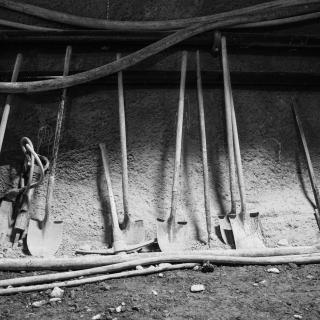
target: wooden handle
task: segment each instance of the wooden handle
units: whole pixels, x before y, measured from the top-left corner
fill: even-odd
[[[183,123],[184,113],[185,88],[186,77],[187,63],[187,55],[188,55],[187,51],[182,52],[181,70],[180,89],[179,98],[178,115],[177,119],[176,142],[175,158],[174,167],[174,173],[172,189],[172,193],[171,210],[170,215],[174,223],[176,219],[176,214],[179,195],[180,179],[181,154],[182,146]],[[177,222],[181,224],[186,224],[185,219],[181,219]]]
[[[12,100],[12,95],[8,95],[6,99],[5,106],[4,108],[0,126],[0,153],[2,149],[2,147],[3,141],[9,115],[11,106],[10,107]],[[21,65],[23,57],[21,53],[19,53],[16,58],[16,59],[11,79],[11,82],[16,82],[17,80]]]
[[[118,74],[118,87],[119,109],[119,120],[120,130],[121,152],[122,176],[122,181],[123,203],[124,215],[126,220],[129,225],[130,221],[129,200],[129,186],[127,156],[126,128],[125,109],[124,98],[123,79],[123,75],[121,70]],[[117,53],[117,60],[120,60],[121,56],[120,53]]]
[[[234,103],[231,84],[229,64],[228,59],[226,46],[224,51],[226,63],[225,65],[227,78],[226,78],[230,97],[231,117],[232,125],[233,141],[234,153],[235,157],[237,174],[238,178],[239,190],[241,202],[241,211],[240,215],[239,215],[241,219],[246,217],[247,215],[246,199],[245,186],[243,171],[239,139],[238,132]]]
[[[54,141],[53,150],[53,156],[50,173],[47,190],[47,193],[45,209],[45,216],[44,220],[46,220],[50,213],[53,201],[53,194],[55,183],[55,174],[57,163],[58,154],[62,127],[64,112],[66,101],[67,88],[64,88],[62,94],[60,103],[57,116],[57,121],[56,125]],[[70,63],[72,51],[72,46],[67,46],[65,55],[64,64],[63,76],[67,76],[69,72]]]
[[[201,73],[200,58],[200,54],[199,49],[196,53],[197,78],[197,89],[198,101],[199,115],[201,138],[203,170],[204,190],[205,206],[206,220],[208,236],[208,243],[210,243],[210,237],[212,230],[211,217],[210,198],[209,189],[210,191],[209,180],[208,162],[207,151],[206,133],[205,118],[204,105],[203,94]]]
[[[227,141],[228,145],[229,167],[230,190],[231,202],[231,210],[230,215],[232,216],[236,215],[235,188],[236,179],[235,172],[234,145],[233,141],[232,118],[232,113],[231,98],[228,81],[227,56],[226,39],[223,35],[221,38],[221,50],[222,56],[223,76],[224,85],[225,107],[226,119]]]
[[[296,103],[293,99],[292,104],[292,109],[297,129],[298,129],[298,134],[304,151],[304,155],[306,159],[309,177],[311,184],[316,204],[317,210],[316,214],[315,215],[319,229],[320,229],[320,218],[319,214],[320,206],[320,200],[319,191],[316,182],[315,176],[311,159],[305,136],[303,127],[299,116],[296,107]]]
[[[99,144],[100,149],[103,163],[104,172],[107,184],[108,194],[111,214],[111,218],[113,234],[113,244],[114,250],[115,252],[124,251],[126,247],[126,246],[123,239],[122,233],[119,227],[118,216],[117,217],[116,205],[112,188],[112,184],[109,166],[109,164],[106,147],[105,144]]]

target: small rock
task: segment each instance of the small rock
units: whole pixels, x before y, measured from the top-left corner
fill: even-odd
[[[194,284],[196,285],[192,285],[190,289],[191,292],[200,292],[205,290],[205,286],[201,284]]]
[[[102,314],[98,314],[94,316],[90,319],[94,320],[98,320],[102,319]]]
[[[89,244],[84,244],[80,246],[79,249],[79,250],[84,251],[90,251],[91,249],[91,245]]]
[[[70,292],[70,297],[71,299],[75,299],[75,292],[76,291],[72,290]]]
[[[257,283],[253,283],[253,286],[258,287],[260,285]]]
[[[157,296],[158,295],[157,291],[153,290],[152,291],[153,295]]]
[[[161,279],[162,277],[163,279],[164,275],[163,273],[159,273],[158,275]]]
[[[141,265],[137,265],[139,266],[136,266],[136,270],[144,270],[144,269]]]
[[[48,301],[53,302],[61,302],[61,298],[50,298],[50,300]]]
[[[122,306],[119,306],[115,308],[115,310],[118,314],[119,313],[122,311]]]
[[[58,287],[54,287],[54,288],[50,294],[50,297],[55,298],[62,298],[64,293],[64,290],[63,290]]]
[[[121,305],[124,306],[127,304],[124,302],[122,302]]]
[[[14,286],[11,285],[7,286],[7,289],[14,288],[12,287]]]
[[[277,268],[270,268],[266,270],[268,271],[266,272],[278,274],[280,273],[280,270]]]
[[[302,319],[302,316],[297,314],[296,313],[293,317],[296,319]]]
[[[214,270],[214,265],[212,264],[208,261],[204,263],[201,269],[202,272],[206,273],[213,272]]]
[[[297,264],[293,263],[288,263],[289,267],[293,269],[297,269],[298,268]]]
[[[306,278],[310,280],[314,279],[314,276],[310,275],[307,275]]]
[[[267,285],[267,281],[265,280],[263,280],[258,283],[261,285],[267,286],[265,285]]]
[[[41,301],[36,301],[32,303],[32,306],[38,308],[46,304],[48,302],[45,300],[39,300]]]
[[[132,310],[137,311],[139,311],[140,310],[138,306],[132,306]]]
[[[110,285],[103,283],[100,284],[100,289],[105,291],[109,291],[112,287]]]
[[[109,313],[112,313],[116,311],[116,309],[114,308],[108,308]]]
[[[279,246],[289,246],[289,243],[287,239],[280,239],[277,244]]]
[[[169,263],[160,263],[159,266],[161,268],[169,267],[173,264]]]
[[[200,270],[201,267],[198,265],[194,267],[193,270],[196,271]]]

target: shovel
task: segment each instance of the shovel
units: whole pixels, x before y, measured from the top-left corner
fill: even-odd
[[[122,70],[118,74],[118,85],[119,107],[119,121],[120,129],[121,151],[122,175],[122,186],[123,198],[124,220],[126,242],[129,244],[137,244],[142,242],[145,240],[145,236],[143,220],[138,220],[132,221],[132,217],[130,213],[129,204],[129,191],[128,174],[127,153],[126,130],[125,107],[124,100],[123,77]],[[120,54],[118,52],[117,57],[117,61],[121,58]]]
[[[58,112],[55,133],[53,149],[53,158],[49,177],[46,200],[44,220],[40,221],[30,219],[27,241],[28,249],[33,256],[45,257],[54,255],[58,249],[62,240],[63,226],[61,221],[51,221],[50,217],[50,213],[52,209],[53,195],[55,180],[55,176],[59,146],[62,126],[64,111],[67,98],[67,90],[65,87],[62,93],[61,100]],[[70,60],[71,59],[72,47],[68,45],[65,56],[63,76],[67,76],[69,72]]]
[[[231,211],[228,216],[231,224],[236,248],[246,248],[248,249],[265,247],[259,220],[258,218],[259,212],[247,214],[246,203],[245,188],[239,142],[237,126],[231,87],[229,68],[227,56],[226,40],[224,36],[221,39],[221,47],[223,71],[226,115],[229,162],[230,180],[231,194]],[[238,179],[241,203],[241,211],[239,215],[236,214],[235,187],[236,178],[235,175],[235,169],[237,170]],[[233,162],[236,161],[236,168]]]
[[[0,206],[0,245],[9,233],[11,228],[10,229],[10,224],[11,218],[13,211],[12,203],[6,200],[2,200]],[[1,154],[2,147],[8,119],[11,107],[12,95],[8,95],[6,99],[5,105],[0,125],[0,152]],[[19,53],[16,58],[16,59],[11,79],[11,82],[16,82],[19,74],[20,68],[22,61],[22,54]]]
[[[178,220],[176,216],[179,193],[180,181],[180,169],[181,159],[182,139],[184,108],[185,85],[187,65],[187,52],[183,51],[182,55],[180,87],[179,102],[177,123],[176,140],[175,160],[174,167],[174,173],[172,189],[171,209],[169,216],[159,216],[157,219],[157,238],[160,249],[164,252],[175,252],[186,249],[185,237],[186,227],[187,223],[185,219],[181,219],[182,217]]]
[[[105,176],[107,184],[108,194],[110,207],[112,228],[113,242],[113,248],[109,250],[101,252],[104,254],[112,254],[127,253],[134,252],[140,249],[153,243],[154,240],[142,242],[138,244],[130,244],[124,240],[124,236],[121,230],[120,230],[118,218],[114,196],[112,186],[111,177],[107,152],[105,144],[99,144],[100,149],[102,157]],[[85,253],[83,252],[80,251],[80,253]],[[91,252],[85,252],[88,253],[93,253]]]
[[[318,187],[317,188],[313,167],[309,151],[302,124],[298,113],[296,109],[296,103],[293,99],[292,104],[292,111],[293,113],[298,135],[300,139],[303,148],[305,159],[306,159],[309,177],[316,204],[315,217],[319,230],[320,228],[320,217],[319,213],[320,207],[320,197]]]

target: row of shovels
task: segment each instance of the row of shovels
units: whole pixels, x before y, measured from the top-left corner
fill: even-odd
[[[236,248],[244,248],[251,249],[265,247],[264,239],[259,219],[259,213],[247,211],[245,186],[235,110],[232,92],[227,51],[226,39],[223,35],[219,40],[221,52],[225,101],[226,128],[227,134],[231,208],[230,212],[218,216],[221,235],[224,243]],[[119,118],[121,150],[123,207],[123,221],[120,225],[112,187],[111,175],[106,145],[100,144],[103,165],[108,192],[113,239],[113,246],[110,250],[98,251],[77,251],[81,253],[91,253],[114,254],[134,252],[152,244],[154,240],[146,241],[143,220],[132,218],[129,202],[129,186],[127,156],[126,127],[123,81],[123,76],[120,70],[118,77]],[[185,86],[187,71],[187,52],[183,51],[182,55],[180,87],[176,134],[175,157],[170,212],[157,218],[157,241],[162,252],[175,252],[187,249],[187,218],[182,214],[177,215],[180,192],[180,174],[184,112]],[[25,224],[23,236],[27,238],[28,249],[31,254],[37,256],[49,256],[54,254],[58,249],[62,239],[63,225],[61,221],[52,221],[51,215],[53,207],[53,195],[59,146],[65,107],[67,98],[67,89],[63,89],[61,100],[58,111],[51,164],[49,170],[47,193],[44,218],[30,217]],[[210,242],[213,238],[211,218],[210,191],[206,136],[204,104],[199,50],[196,54],[197,76],[197,87],[202,153],[205,209],[207,232],[207,242],[210,247]],[[316,202],[316,220],[320,228],[320,222],[318,210],[320,202],[311,161],[301,123],[294,105],[293,107],[298,132],[301,139],[307,161],[309,174]],[[0,237],[5,228],[6,222],[11,215],[8,201],[2,200],[0,208]],[[8,96],[2,118],[0,129],[0,152],[9,114],[12,96]],[[66,51],[63,76],[68,76],[72,48],[68,46]],[[13,83],[17,80],[22,57],[19,53],[16,61],[12,78]],[[237,181],[241,204],[241,210],[237,214],[236,195]],[[25,143],[25,148],[33,150],[31,141]],[[116,59],[120,59],[119,53]]]

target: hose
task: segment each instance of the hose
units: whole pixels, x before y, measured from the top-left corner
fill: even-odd
[[[16,93],[20,92],[39,92],[59,89],[77,85],[101,78],[120,71],[132,66],[156,54],[161,52],[186,39],[207,31],[238,25],[243,23],[258,22],[262,20],[269,20],[287,17],[288,13],[280,10],[282,8],[294,5],[298,7],[294,11],[294,15],[299,15],[315,11],[305,4],[319,3],[319,1],[313,0],[286,0],[284,1],[276,1],[263,5],[254,6],[243,9],[231,11],[227,13],[219,14],[211,16],[209,22],[192,25],[189,27],[178,31],[164,38],[122,58],[105,65],[83,72],[61,78],[46,80],[26,82],[14,82],[16,83],[4,82],[0,82],[0,92]],[[4,2],[9,1],[0,0],[0,5]],[[242,11],[242,15],[238,14]]]
[[[44,290],[50,289],[56,287],[64,287],[75,286],[88,283],[92,283],[106,280],[123,278],[125,277],[138,276],[156,273],[170,270],[185,269],[191,269],[198,265],[197,263],[181,263],[183,264],[169,265],[163,266],[150,269],[138,270],[126,271],[109,275],[105,275],[76,280],[67,281],[63,282],[46,284],[40,285],[35,285],[31,286],[14,288],[0,289],[0,295],[6,295],[23,292],[39,291]]]
[[[198,254],[187,254],[165,255],[161,257],[153,257],[141,259],[137,259],[127,262],[119,263],[112,265],[94,268],[68,272],[27,277],[10,279],[0,281],[0,286],[27,284],[33,284],[67,279],[102,273],[108,273],[135,268],[136,266],[151,265],[163,263],[202,263],[204,260],[214,264],[233,265],[275,265],[291,263],[300,264],[320,263],[320,253],[315,254],[299,255],[288,255],[269,257],[235,257],[217,256]],[[107,275],[97,277],[71,281],[69,285],[76,285],[110,279],[111,275]],[[12,293],[16,292],[20,292],[21,288],[10,288],[0,290],[0,295]],[[67,282],[61,282],[60,283],[46,284],[45,286],[60,286],[58,287],[67,286]],[[44,290],[43,286],[38,286],[30,291],[39,290]],[[21,289],[28,291],[28,286]],[[145,272],[143,273],[139,273],[139,275],[146,274]],[[144,272],[148,270],[140,270]]]
[[[86,256],[67,258],[35,258],[13,259],[0,259],[0,271],[15,271],[54,270],[60,270],[81,269],[126,262],[131,260],[135,260],[139,258],[160,257],[166,256],[166,253],[156,252],[151,253],[145,253],[124,255],[108,256]],[[316,246],[295,247],[273,248],[269,248],[249,250],[248,249],[226,250],[189,251],[183,252],[183,254],[193,255],[196,253],[206,256],[240,257],[266,257],[286,255],[300,255],[305,254],[320,253],[320,249],[318,245]]]
[[[228,18],[232,16],[239,15],[246,13],[251,14],[259,10],[265,10],[271,8],[284,8],[296,5],[305,5],[319,2],[315,0],[282,0],[269,2],[241,9],[233,10],[227,13],[222,13],[215,15],[175,20],[157,21],[114,21],[78,16],[62,12],[52,10],[40,7],[34,5],[7,0],[0,0],[0,6],[11,10],[30,15],[47,20],[80,27],[118,31],[171,31],[188,27],[192,24],[212,22],[212,18],[220,18],[221,17]]]

